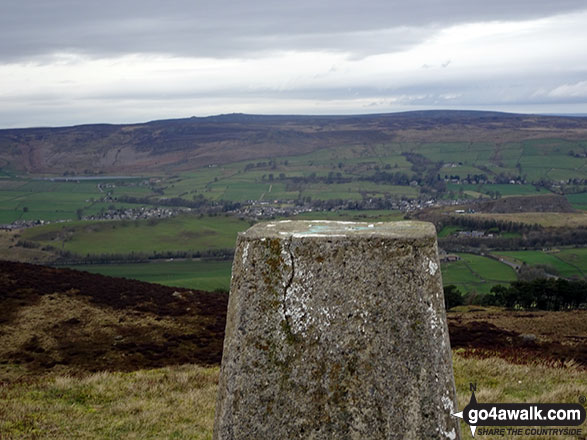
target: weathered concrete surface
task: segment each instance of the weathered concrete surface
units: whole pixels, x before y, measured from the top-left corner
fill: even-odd
[[[258,224],[238,236],[234,262],[213,439],[219,440],[236,439],[457,439],[460,435],[457,419],[449,414],[457,408],[434,225],[422,222],[368,223],[314,221],[282,221]]]

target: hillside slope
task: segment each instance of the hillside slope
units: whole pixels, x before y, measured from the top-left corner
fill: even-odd
[[[4,261],[0,261],[0,376],[9,375],[15,371],[25,374],[41,370],[89,371],[116,370],[127,371],[187,363],[206,365],[219,364],[221,357],[227,301],[227,294],[195,291],[65,269]]]
[[[0,261],[0,383],[47,372],[74,374],[101,371],[127,371],[183,364],[218,365],[221,359],[228,295],[220,293],[200,292],[93,274],[67,269]],[[564,367],[570,362],[581,368],[587,368],[587,311],[551,312],[538,311],[526,312],[475,308],[467,311],[449,311],[448,320],[452,349],[462,348],[465,356],[480,357],[498,356],[520,364],[538,362]]]
[[[142,124],[122,125],[89,125],[59,128],[39,128],[0,130],[0,168],[18,172],[60,174],[66,172],[85,174],[98,172],[109,174],[140,174],[165,171],[178,171],[209,165],[250,159],[302,154],[334,146],[372,146],[392,142],[415,144],[429,142],[489,142],[498,144],[523,140],[551,138],[574,140],[587,138],[587,118],[522,115],[488,112],[444,111],[425,111],[390,114],[353,116],[275,116],[229,115],[201,118],[155,121]]]

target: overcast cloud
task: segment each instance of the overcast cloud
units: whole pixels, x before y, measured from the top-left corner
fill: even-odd
[[[89,2],[74,0],[3,0],[0,18],[0,128],[103,122],[133,122],[162,118],[196,116],[233,112],[329,114],[386,112],[433,108],[459,108],[548,113],[587,113],[587,6],[584,0],[470,0],[352,1],[348,0],[248,1],[128,0]]]

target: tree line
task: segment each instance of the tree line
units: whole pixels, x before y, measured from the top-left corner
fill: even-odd
[[[454,237],[454,236],[439,238],[438,243],[441,248],[451,252],[467,252],[478,253],[480,249],[513,250],[536,249],[546,248],[560,246],[587,246],[587,228],[583,227],[576,228],[547,228],[529,231],[523,235],[516,237]]]
[[[65,250],[57,249],[51,246],[47,246],[43,249],[52,251],[59,255],[59,259],[55,262],[61,265],[66,264],[103,264],[126,263],[140,263],[154,260],[171,259],[187,259],[196,258],[222,260],[229,260],[233,258],[234,254],[234,249],[227,248],[223,249],[189,250],[166,251],[140,252],[132,251],[128,253],[87,254],[82,255]]]
[[[513,309],[534,309],[551,311],[570,310],[587,307],[587,282],[582,280],[575,281],[558,278],[541,278],[530,281],[513,281],[509,286],[499,285],[493,286],[489,294],[481,295],[472,294],[462,295],[455,285],[444,286],[445,304],[447,309],[466,303],[487,306],[498,306]]]

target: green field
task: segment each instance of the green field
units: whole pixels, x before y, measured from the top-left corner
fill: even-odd
[[[457,226],[444,226],[438,233],[438,238],[442,238],[450,236],[461,230],[463,230],[463,227]]]
[[[460,253],[461,260],[455,262],[443,263],[441,267],[444,285],[456,285],[462,293],[475,291],[481,293],[488,293],[493,286],[497,284],[507,284],[517,278],[514,270],[509,266],[491,258],[472,254]]]
[[[246,230],[252,223],[232,217],[200,217],[185,215],[164,220],[110,221],[75,222],[79,216],[97,215],[105,210],[146,206],[157,203],[157,199],[178,197],[190,202],[202,196],[210,200],[222,200],[245,203],[250,200],[287,201],[303,198],[311,201],[338,199],[357,201],[372,198],[415,198],[421,196],[419,187],[374,182],[365,180],[377,173],[403,173],[410,179],[414,178],[413,164],[407,160],[406,152],[416,153],[439,165],[438,175],[457,175],[463,178],[477,174],[524,176],[528,180],[543,178],[564,180],[564,176],[587,178],[587,159],[568,155],[571,150],[582,151],[583,143],[549,139],[495,144],[487,142],[389,143],[322,148],[306,154],[263,158],[210,166],[174,174],[128,179],[105,178],[100,180],[59,181],[39,180],[5,173],[0,180],[0,224],[21,220],[71,220],[67,223],[56,223],[22,231],[22,239],[82,256],[140,253],[142,257],[165,252],[204,252],[208,250],[234,248],[237,232]],[[455,283],[464,291],[488,292],[493,284],[512,281],[516,276],[508,266],[487,258],[464,254],[462,261],[443,265],[445,284]],[[227,271],[211,269],[207,280],[205,271],[196,264],[194,271],[205,280],[201,282],[188,274],[188,269],[177,262],[177,266],[154,262],[147,271],[143,266],[97,267],[101,272],[190,287],[205,288],[227,287]],[[583,251],[564,251],[557,255],[538,252],[510,253],[510,257],[532,264],[551,264],[565,277],[583,277],[587,271]],[[446,197],[485,197],[498,192],[503,196],[543,194],[549,191],[529,185],[486,184],[482,185],[460,185],[449,182]],[[330,211],[303,213],[299,219],[334,219],[360,221],[391,221],[403,219],[403,213],[386,211]],[[587,192],[568,195],[569,201],[577,208],[587,208]],[[438,233],[441,238],[453,233],[459,228],[447,227]],[[128,197],[135,197],[140,203],[128,203]],[[163,272],[169,268],[169,277]]]
[[[584,278],[587,273],[587,248],[574,248],[572,249],[561,249],[559,253],[554,254],[557,258],[579,269]]]
[[[152,193],[148,188],[139,185],[140,179],[128,179],[120,180],[104,178],[99,180],[63,181],[56,181],[20,178],[0,180],[0,223],[10,223],[17,220],[44,220],[48,221],[61,220],[73,220],[78,218],[78,214],[85,215],[95,214],[101,209],[106,209],[116,202],[103,200],[109,191],[140,197]],[[145,205],[127,205],[118,203],[116,207],[139,207]]]
[[[237,231],[247,229],[251,224],[228,217],[208,217],[200,219],[187,217],[180,217],[172,219],[161,220],[157,225],[149,226],[147,221],[131,222],[104,222],[84,223],[78,222],[62,225],[50,225],[27,230],[23,238],[45,244],[52,242],[45,239],[52,236],[59,237],[68,235],[64,230],[70,230],[70,241],[65,241],[64,248],[79,253],[78,249],[92,249],[94,254],[101,250],[108,250],[112,253],[128,251],[148,253],[155,249],[157,236],[162,240],[161,245],[170,246],[167,250],[211,248],[209,238],[203,231],[208,231],[222,248],[234,248]],[[68,266],[74,269],[111,276],[127,278],[173,286],[202,290],[229,289],[232,261],[196,260],[172,260],[143,263],[87,264]],[[403,213],[396,211],[342,211],[305,213],[295,218],[304,220],[321,219],[357,221],[395,221],[403,219]],[[194,236],[192,241],[183,243],[187,232],[199,229],[203,234]],[[137,243],[142,236],[146,243],[141,247]],[[93,240],[107,240],[99,245]],[[165,247],[158,247],[157,251],[165,250]],[[124,243],[113,243],[118,240],[124,240]],[[128,239],[132,238],[134,245]]]
[[[179,197],[189,201],[201,196],[211,200],[222,200],[245,203],[250,200],[284,201],[302,198],[317,200],[343,199],[352,200],[376,197],[415,198],[421,194],[418,187],[370,182],[364,179],[380,171],[388,173],[403,173],[411,179],[415,176],[411,164],[402,153],[409,152],[418,153],[434,163],[443,163],[438,172],[441,177],[458,175],[462,178],[484,174],[491,178],[501,174],[524,177],[529,181],[543,178],[557,181],[575,177],[581,179],[587,178],[587,159],[570,156],[569,150],[582,150],[582,143],[550,139],[495,145],[485,142],[426,143],[422,144],[392,143],[364,146],[343,146],[320,149],[307,154],[243,161],[196,169],[174,175],[164,175],[148,178],[125,179],[105,178],[101,180],[57,181],[42,180],[4,175],[0,181],[0,223],[9,223],[16,220],[43,220],[76,219],[81,210],[82,215],[91,215],[109,207],[122,207],[118,199],[122,197],[143,198],[148,206],[160,198]],[[506,184],[464,185],[449,183],[446,188],[455,197],[469,196],[475,198],[498,192],[503,196],[540,194],[549,192],[542,188],[538,190],[532,185],[510,185]],[[580,208],[587,207],[586,192],[567,196],[573,205]],[[352,182],[337,182],[337,178],[350,179]],[[294,181],[303,176],[305,181]],[[326,181],[329,175],[335,180]]]
[[[156,225],[150,226],[148,221],[130,222],[75,222],[58,225],[49,225],[26,230],[23,238],[44,244],[51,243],[55,245],[61,243],[63,248],[80,254],[79,250],[92,249],[92,254],[107,253],[143,252],[147,254],[153,250],[199,250],[213,248],[234,248],[237,232],[248,228],[251,224],[228,217],[210,217],[198,218],[186,216],[158,221]],[[89,264],[68,266],[75,269],[112,276],[129,278],[172,286],[191,288],[201,290],[229,289],[232,261],[196,260],[182,260],[164,261],[158,260],[146,263]],[[403,219],[403,213],[396,211],[338,211],[330,212],[305,213],[295,218],[307,220],[321,219],[360,221],[394,221]],[[193,235],[191,241],[186,239],[186,234],[198,230],[202,233]],[[64,243],[57,240],[46,240],[50,237],[68,237]],[[211,236],[215,243],[209,242]]]
[[[229,216],[201,217],[185,215],[162,220],[112,221],[76,222],[61,224],[53,224],[24,230],[21,238],[44,245],[48,245],[83,256],[87,255],[145,253],[172,251],[205,251],[209,249],[232,249],[235,245],[237,233],[245,230],[250,226],[248,222]]]
[[[447,184],[447,188],[455,193],[461,190],[466,193],[480,194],[488,196],[492,193],[498,192],[502,197],[509,196],[523,196],[545,194],[550,194],[550,192],[543,188],[536,189],[534,186],[526,184],[481,184],[477,185],[471,184],[459,184],[452,183]]]
[[[198,290],[213,291],[217,289],[229,290],[230,282],[232,261],[198,260],[182,260],[180,261],[160,261],[145,263],[113,264],[99,265],[78,265],[68,266],[74,269],[116,277],[121,277],[177,287],[183,287]]]
[[[587,210],[587,192],[582,193],[570,194],[566,196],[566,197],[575,209]]]
[[[501,256],[513,261],[520,263],[525,263],[531,265],[550,265],[558,271],[560,276],[567,278],[584,278],[587,267],[587,249],[567,249],[560,252],[546,252],[537,250],[515,251],[505,251],[495,252],[496,255]]]
[[[47,225],[22,231],[22,239],[69,251],[81,256],[105,254],[124,254],[139,253],[148,256],[156,252],[177,251],[201,252],[211,249],[234,249],[237,232],[247,230],[252,223],[226,216],[200,217],[186,215],[173,218],[154,221],[147,220],[108,222],[74,222]],[[230,262],[189,262],[176,261],[172,263],[163,262],[140,264],[81,266],[80,269],[116,276],[120,276],[184,287],[206,290],[228,287],[230,276]],[[456,284],[463,293],[473,291],[487,293],[494,284],[505,284],[516,279],[516,274],[512,268],[491,258],[468,254],[460,254],[462,260],[442,265],[444,285]],[[530,264],[548,264],[557,269],[562,277],[581,278],[587,273],[587,249],[565,249],[557,253],[547,253],[540,251],[512,251],[496,253],[510,260]],[[394,221],[403,219],[403,212],[383,211],[346,211],[312,212],[299,215],[298,219],[321,219],[363,221]],[[451,226],[440,231],[440,238],[457,230]]]
[[[171,218],[154,220],[92,221],[76,221],[51,224],[23,230],[22,239],[38,243],[41,247],[48,245],[61,250],[69,251],[81,256],[89,255],[114,254],[147,253],[171,251],[204,251],[210,249],[234,249],[237,233],[247,230],[253,223],[230,216],[203,216],[183,215]],[[296,219],[321,219],[363,221],[395,221],[403,219],[404,214],[398,211],[378,210],[366,211],[343,210],[324,212],[309,212],[298,215]]]
[[[499,145],[478,142],[468,143],[387,144],[365,147],[342,147],[321,149],[305,155],[281,157],[264,167],[255,166],[263,161],[249,161],[225,165],[205,172],[210,180],[205,184],[209,196],[220,198],[224,197],[232,200],[257,199],[268,189],[267,180],[271,175],[275,187],[280,175],[285,177],[308,176],[313,173],[317,176],[326,176],[332,173],[356,179],[372,174],[379,169],[388,172],[401,172],[413,176],[412,166],[401,153],[406,151],[415,152],[434,162],[442,161],[445,165],[439,171],[440,176],[457,175],[462,178],[472,175],[486,174],[490,178],[500,174],[524,177],[528,180],[548,179],[555,180],[572,177],[585,178],[587,174],[585,167],[587,160],[570,156],[568,151],[581,146],[568,141],[551,139],[547,140],[529,140],[522,143],[510,143]],[[276,195],[292,198],[296,193],[301,197],[317,197],[321,199],[339,198],[343,195],[348,199],[359,199],[368,191],[380,196],[387,194],[416,197],[419,189],[406,186],[400,187],[372,184],[360,181],[355,184],[331,184],[325,189],[323,183],[306,183],[297,188],[282,193],[283,188],[272,189]],[[537,189],[532,185],[487,184],[483,185],[465,185],[449,184],[447,189],[457,192],[461,190],[474,196],[498,192],[503,196],[540,194],[549,192],[543,188]],[[182,175],[182,179],[194,179],[193,174]]]

